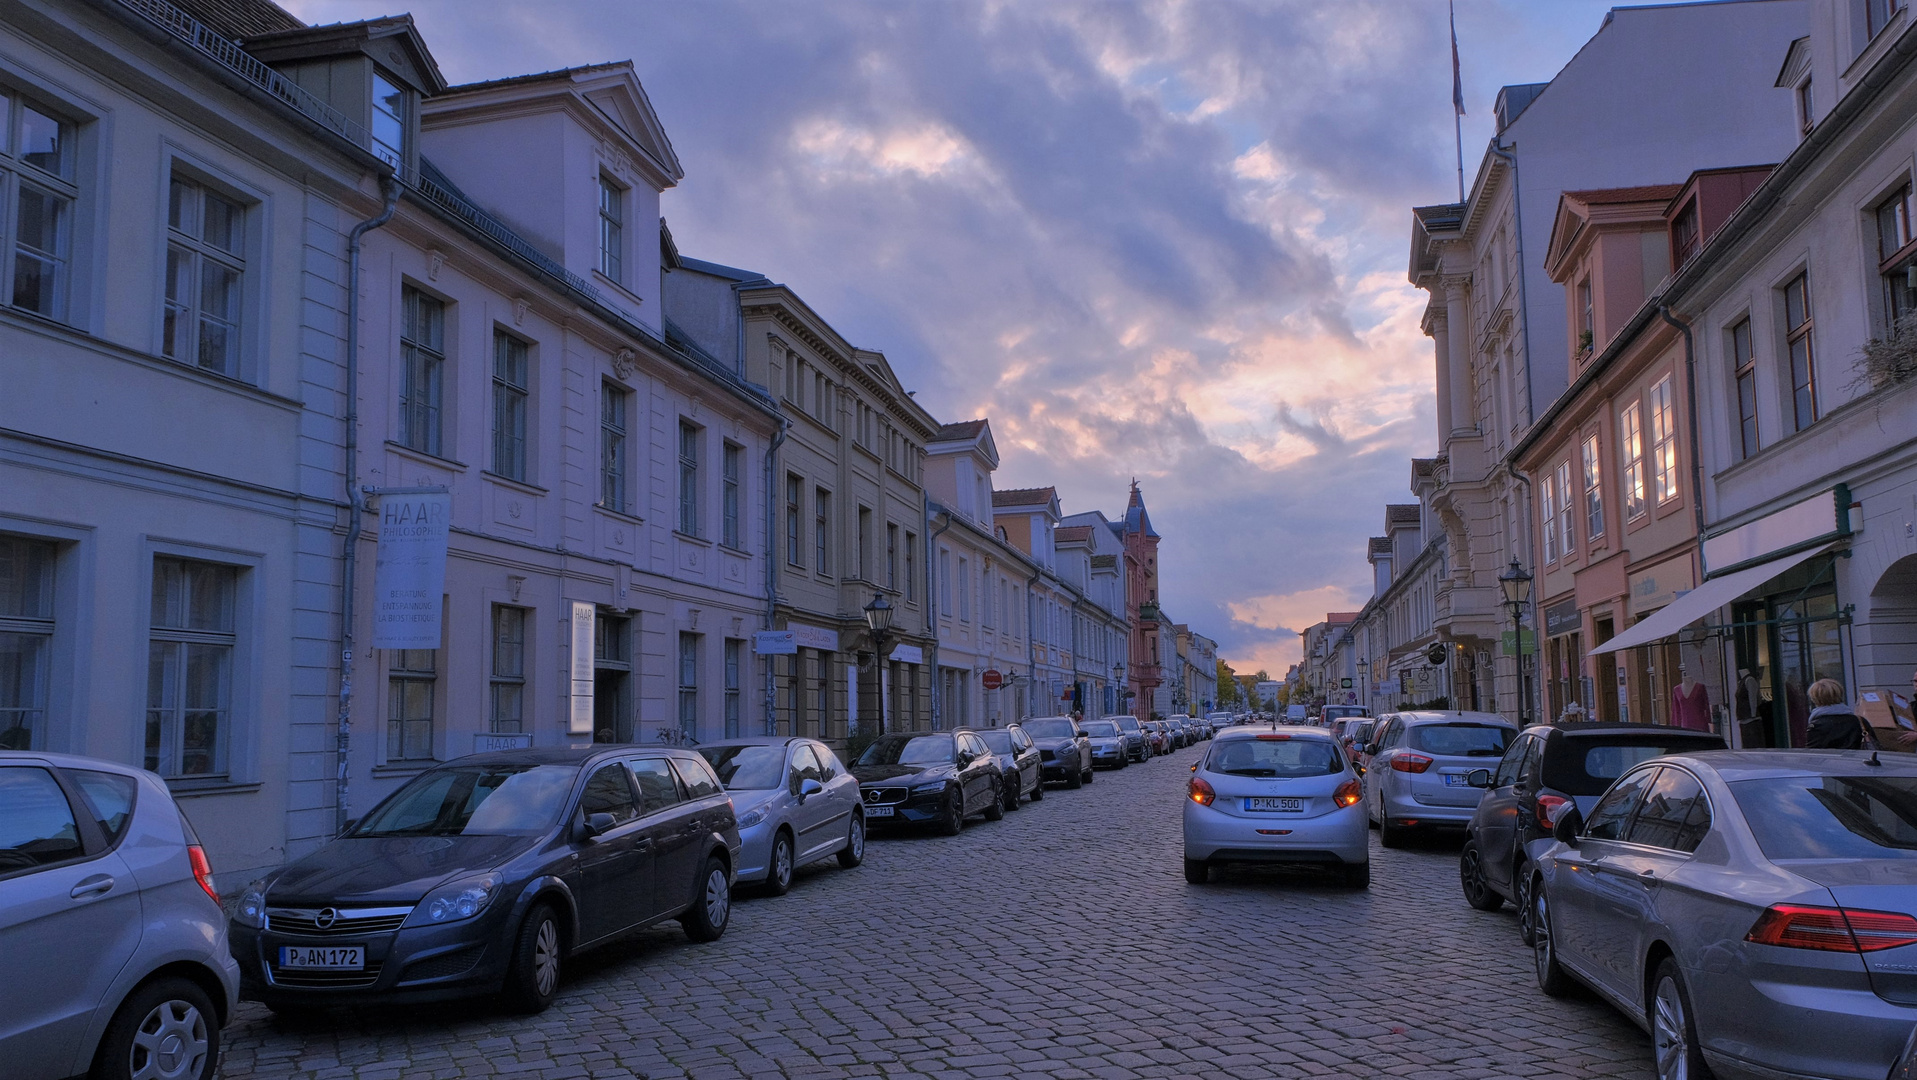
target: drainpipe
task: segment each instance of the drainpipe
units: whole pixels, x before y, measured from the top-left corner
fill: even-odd
[[[395,213],[400,184],[391,173],[381,176],[383,204],[379,214],[357,223],[349,232],[345,359],[344,488],[350,517],[344,543],[340,635],[340,666],[336,744],[337,765],[336,788],[336,823],[342,832],[348,819],[349,765],[353,680],[355,599],[357,567],[357,547],[362,531],[362,505],[357,476],[358,436],[359,305],[361,240],[364,234],[385,225]]]
[[[1036,605],[1035,586],[1044,572],[1042,564],[1035,564],[1035,568],[1027,583],[1027,618],[1025,622],[1026,635],[1028,643],[1028,677],[1032,690],[1036,691],[1037,683],[1036,620],[1035,615]],[[1028,694],[1028,706],[1032,703]]]
[[[1525,349],[1526,402],[1527,406],[1526,421],[1527,426],[1535,420],[1535,406],[1532,371],[1532,361],[1529,346],[1527,270],[1524,257],[1522,203],[1517,158],[1503,147],[1495,136],[1490,145],[1491,152],[1506,162],[1511,170],[1514,204],[1514,242],[1520,289],[1520,335]]]
[[[925,527],[927,531],[926,549],[926,609],[928,613],[929,637],[932,643],[932,661],[930,667],[930,689],[933,729],[939,731],[942,718],[942,698],[938,665],[939,641],[937,620],[939,613],[935,562],[936,554],[936,539],[951,527],[953,520],[949,511],[942,511],[946,523],[931,531],[932,505],[928,496],[921,496],[924,500]]]
[[[1700,545],[1705,531],[1705,513],[1703,503],[1703,475],[1698,424],[1697,386],[1693,335],[1691,326],[1673,315],[1668,306],[1660,303],[1657,312],[1663,321],[1680,331],[1683,337],[1687,380],[1687,408],[1693,489],[1694,520]]]
[[[777,585],[776,527],[777,523],[777,454],[787,436],[790,421],[781,413],[777,432],[768,446],[765,456],[766,547],[765,552],[765,630],[775,629]],[[764,699],[764,735],[776,735],[776,687],[775,660],[769,655],[766,660]],[[743,323],[741,318],[740,329],[742,347]]]

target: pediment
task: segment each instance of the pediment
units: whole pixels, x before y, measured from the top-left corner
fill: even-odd
[[[661,123],[642,85],[628,63],[604,70],[579,88],[581,95],[616,127],[626,135],[636,149],[650,159],[669,185],[684,178],[684,170]]]

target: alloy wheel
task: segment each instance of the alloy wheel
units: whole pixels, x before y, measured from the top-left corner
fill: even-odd
[[[730,897],[727,875],[723,868],[715,866],[708,874],[706,881],[703,900],[707,922],[714,928],[724,928],[729,917]]]
[[[1658,980],[1654,996],[1653,1023],[1654,1058],[1659,1080],[1690,1080],[1690,1052],[1687,1021],[1682,996],[1675,978],[1667,977]]]
[[[776,891],[783,892],[790,887],[794,870],[794,855],[790,841],[781,836],[774,841],[771,874],[771,884]]]
[[[558,930],[555,920],[548,918],[541,922],[535,935],[533,963],[534,987],[539,996],[546,997],[554,993],[559,974],[560,956]]]
[[[130,1054],[129,1071],[134,1080],[170,1080],[200,1076],[210,1049],[206,1019],[192,1003],[176,999],[159,1002],[143,1019],[134,1035]]]

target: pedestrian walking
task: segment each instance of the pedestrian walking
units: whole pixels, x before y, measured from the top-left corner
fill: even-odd
[[[1807,748],[1854,749],[1876,749],[1876,743],[1863,719],[1857,715],[1845,701],[1846,694],[1842,684],[1826,677],[1815,682],[1806,691],[1810,706],[1806,742]]]

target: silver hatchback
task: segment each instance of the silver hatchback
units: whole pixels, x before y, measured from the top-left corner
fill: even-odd
[[[208,1080],[218,1067],[221,1029],[237,1003],[239,968],[229,953],[226,924],[200,842],[157,775],[118,764],[58,754],[0,752],[0,951],[7,977],[0,980],[0,1069],[9,1080],[55,1080],[92,1071],[93,1077]]]
[[[1467,777],[1474,770],[1496,765],[1517,733],[1516,727],[1496,713],[1418,711],[1385,715],[1370,732],[1364,781],[1367,811],[1373,824],[1380,828],[1380,842],[1387,847],[1399,847],[1409,830],[1466,827],[1474,816],[1483,791],[1468,784]]]

